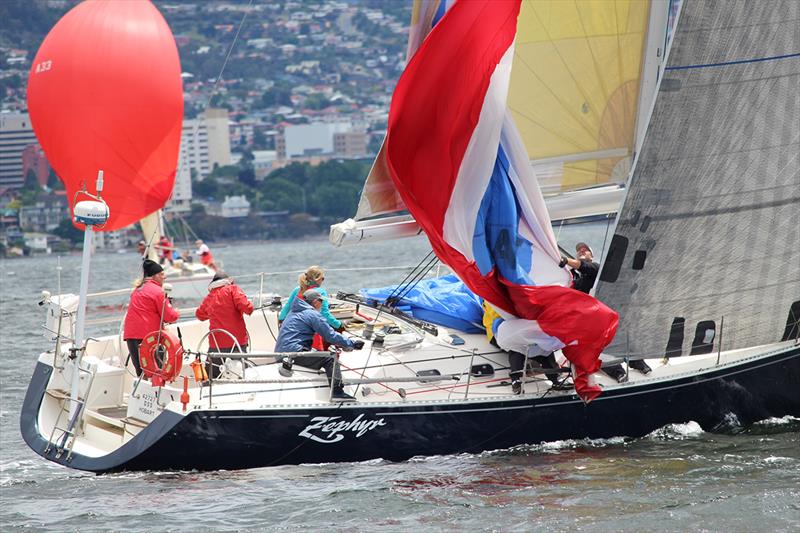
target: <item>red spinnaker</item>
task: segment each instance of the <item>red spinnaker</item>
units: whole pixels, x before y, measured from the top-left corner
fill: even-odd
[[[103,229],[107,231],[123,228],[164,206],[172,193],[177,167],[183,115],[183,101],[180,63],[175,40],[165,20],[149,0],[102,1],[87,0],[69,11],[49,32],[37,53],[29,75],[28,104],[32,125],[50,163],[66,187],[72,210],[72,198],[85,186],[93,194],[98,170],[104,170],[104,197],[110,208],[110,219]]]

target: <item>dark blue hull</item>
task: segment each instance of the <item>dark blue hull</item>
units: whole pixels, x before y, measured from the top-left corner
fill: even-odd
[[[800,346],[789,351],[700,375],[607,391],[587,407],[573,395],[566,396],[464,403],[446,402],[424,405],[398,404],[364,407],[353,404],[312,409],[297,409],[193,412],[184,417],[167,412],[159,416],[148,428],[114,453],[98,459],[75,455],[70,462],[52,457],[52,452],[47,458],[75,468],[99,472],[125,470],[235,469],[310,462],[358,461],[378,458],[399,461],[413,456],[475,452],[554,440],[620,436],[639,437],[670,423],[696,421],[706,430],[713,430],[734,415],[743,426],[773,416],[800,415]],[[42,455],[47,443],[33,427],[44,386],[34,378],[25,401],[22,418],[23,437],[32,448]],[[47,371],[46,365],[38,365],[37,372]]]

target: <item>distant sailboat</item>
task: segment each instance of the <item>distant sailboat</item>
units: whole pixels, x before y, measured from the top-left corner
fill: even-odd
[[[282,375],[273,352],[278,323],[275,308],[247,318],[251,353],[231,355],[219,380],[191,383],[185,370],[178,382],[134,378],[124,367],[125,350],[115,335],[87,343],[82,361],[73,359],[72,314],[59,300],[48,300],[48,337],[56,346],[39,356],[19,419],[25,443],[46,459],[74,468],[98,472],[153,469],[226,469],[328,461],[403,460],[413,456],[481,451],[567,438],[642,436],[667,424],[695,421],[708,431],[735,421],[743,425],[773,416],[800,416],[800,299],[797,295],[800,246],[796,217],[800,202],[800,102],[796,88],[800,79],[800,4],[792,0],[717,4],[687,0],[682,5],[655,98],[647,107],[644,143],[637,137],[627,192],[596,294],[621,315],[619,331],[607,350],[622,364],[644,358],[653,370],[647,375],[632,371],[624,383],[596,374],[602,393],[587,405],[597,391],[564,390],[539,377],[548,371],[533,368],[519,395],[512,393],[507,354],[491,346],[483,333],[468,333],[429,323],[351,295],[330,299],[333,312],[352,321],[347,333],[364,339],[363,349],[329,355],[340,361],[346,389],[357,400],[343,404],[333,402],[326,378],[311,371]],[[525,322],[520,335],[560,341],[565,352],[596,353],[588,329],[602,329],[593,342],[606,345],[616,324],[608,309],[596,306],[602,322],[586,323],[592,316],[576,312],[583,324],[546,316],[548,286],[564,296],[566,272],[557,266],[557,251],[542,197],[513,129],[501,86],[508,82],[518,2],[474,0],[456,3],[438,22],[401,77],[390,115],[385,161],[393,184],[439,254],[473,290]],[[663,59],[666,26],[652,22],[658,10],[666,21],[667,3],[655,2],[650,10],[645,62]],[[207,325],[189,320],[179,324],[183,346],[194,356],[206,356]],[[426,110],[419,121],[447,115],[450,127],[431,127],[429,140],[413,134],[421,125],[403,112]],[[426,66],[444,64],[451,79],[426,75]],[[622,0],[576,4],[606,10],[623,5]],[[424,91],[432,82],[442,89],[463,75],[453,92]],[[75,375],[81,376],[78,395],[66,391]],[[82,406],[77,416],[64,417],[74,403]],[[783,256],[771,253],[776,241]],[[579,303],[594,305],[587,295]]]

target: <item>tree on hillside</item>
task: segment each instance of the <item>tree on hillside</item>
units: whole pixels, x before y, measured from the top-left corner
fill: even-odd
[[[262,130],[258,129],[254,129],[253,140],[253,148],[262,150],[267,149],[274,149],[274,142],[270,142],[270,141],[263,132]]]
[[[249,187],[253,187],[256,186],[256,182],[254,169],[250,164],[241,168],[238,173],[238,178],[241,183]]]
[[[291,98],[291,88],[281,85],[276,85],[267,90],[262,94],[261,101],[262,107],[270,107],[283,105],[290,106],[292,105]]]
[[[196,181],[192,184],[193,194],[196,196],[206,198],[216,198],[219,191],[219,184],[214,176],[209,176],[204,179]]]
[[[225,177],[236,177],[239,171],[239,167],[235,165],[225,165],[223,166],[216,166],[208,177],[212,178]]]
[[[84,236],[84,232],[75,227],[70,219],[65,219],[60,222],[58,227],[52,231],[57,236],[58,236],[73,243],[78,243],[83,241]]]
[[[20,190],[20,200],[23,205],[33,205],[36,201],[37,196],[43,191],[33,170],[30,168],[26,174],[23,186]]]
[[[63,190],[64,188],[63,184],[55,172],[52,168],[50,168],[48,177],[47,186],[52,190]]]
[[[284,167],[275,170],[267,176],[267,180],[280,178],[301,186],[305,186],[310,184],[310,180],[308,176],[308,170],[311,165],[298,163],[292,163]]]
[[[260,205],[261,209],[268,211],[288,211],[291,213],[299,213],[305,211],[307,198],[305,191],[302,186],[280,177],[273,177],[274,172],[261,183],[260,190],[262,194]]]
[[[339,182],[319,186],[315,191],[314,199],[319,217],[330,220],[333,219],[339,220],[351,217],[355,214],[358,204],[360,193],[360,187],[351,183]]]
[[[304,106],[309,109],[316,110],[324,109],[330,105],[329,100],[319,93],[313,93],[308,96],[304,102]]]
[[[28,169],[25,178],[23,186],[23,190],[35,191],[37,192],[42,190],[42,189],[38,181],[36,173],[33,169]]]

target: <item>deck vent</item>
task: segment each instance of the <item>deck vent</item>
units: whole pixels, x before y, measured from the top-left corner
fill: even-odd
[[[685,318],[683,317],[674,317],[670,330],[669,336],[665,352],[665,358],[669,359],[671,357],[678,357],[682,355],[682,349],[684,340]]]
[[[441,372],[437,369],[427,369],[425,370],[421,370],[416,372],[416,376],[422,378],[428,378],[441,376]],[[428,383],[434,383],[441,380],[424,379],[426,380],[419,382],[423,384]]]
[[[607,282],[616,282],[623,264],[629,241],[628,238],[621,235],[615,234],[612,239],[603,269],[600,275],[600,281]]]
[[[781,340],[784,341],[796,339],[800,338],[800,300],[799,300],[792,303],[787,318],[785,330]]]
[[[633,259],[632,270],[642,270],[645,264],[647,252],[644,250],[637,250],[634,255]]]
[[[485,364],[472,365],[470,372],[472,376],[477,377],[490,376],[494,375],[494,369],[491,364],[485,363]]]
[[[714,348],[714,342],[716,331],[715,321],[702,321],[697,324],[694,338],[692,344],[690,355],[695,355],[711,353]]]

